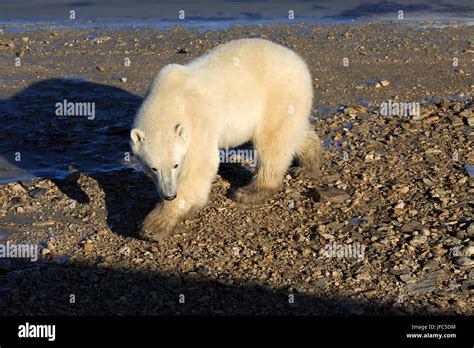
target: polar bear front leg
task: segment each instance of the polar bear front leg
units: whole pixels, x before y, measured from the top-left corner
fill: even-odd
[[[170,202],[162,202],[157,205],[148,215],[144,221],[139,232],[139,237],[143,239],[159,241],[167,237],[171,232],[175,226],[179,221],[178,216],[174,213],[174,209],[170,206],[174,203]]]
[[[186,217],[205,205],[207,202],[212,183],[217,173],[219,161],[218,156],[212,156],[212,158],[206,161],[197,161],[193,163],[182,177],[179,184],[177,196],[173,201],[166,201],[157,205],[144,221],[139,234],[141,238],[157,241],[161,241],[170,235],[176,225]]]

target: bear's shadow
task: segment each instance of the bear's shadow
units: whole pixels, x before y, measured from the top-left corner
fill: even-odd
[[[64,179],[68,172],[76,170],[87,174],[96,181],[104,193],[105,207],[107,211],[107,224],[114,233],[134,237],[143,220],[159,201],[153,183],[140,172],[123,164],[129,150],[129,132],[136,112],[142,100],[141,97],[116,87],[75,79],[51,79],[36,82],[10,98],[0,101],[0,132],[4,135],[0,141],[3,160],[25,173],[44,178],[50,178],[61,191],[71,199],[81,204],[89,204],[90,200],[89,196],[73,178]],[[237,187],[245,185],[249,182],[251,175],[237,166],[226,164],[220,166],[219,174],[230,183],[229,197]],[[78,116],[56,116],[57,104],[65,101],[75,103],[95,103],[95,118],[89,114]],[[120,176],[112,171],[121,169]],[[16,161],[19,152],[22,160]],[[0,170],[5,172],[5,167]]]

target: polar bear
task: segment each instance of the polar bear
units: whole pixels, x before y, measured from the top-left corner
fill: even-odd
[[[312,178],[318,175],[321,147],[320,139],[311,128],[309,121],[313,94],[311,77],[305,62],[292,50],[264,39],[240,39],[223,44],[185,65],[171,64],[164,67],[153,81],[136,115],[131,133],[131,145],[133,153],[140,161],[146,174],[154,181],[162,200],[146,218],[139,233],[142,238],[159,241],[168,235],[179,221],[207,203],[212,183],[217,173],[219,164],[219,149],[238,146],[252,140],[257,155],[257,170],[252,182],[234,193],[235,201],[246,204],[255,204],[265,202],[280,189],[286,172],[295,158],[299,165],[298,174]]]

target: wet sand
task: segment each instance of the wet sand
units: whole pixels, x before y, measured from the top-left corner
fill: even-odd
[[[474,28],[462,25],[443,28],[424,28],[393,23],[368,23],[355,25],[253,26],[206,32],[176,27],[170,30],[147,29],[113,30],[42,30],[13,34],[0,32],[0,103],[2,163],[0,178],[6,180],[22,173],[38,174],[47,178],[0,184],[0,237],[4,241],[40,244],[40,261],[0,260],[0,309],[5,314],[435,314],[447,313],[473,314],[469,299],[472,294],[473,180],[468,171],[474,163],[473,142],[474,108],[472,104],[474,45]],[[148,84],[161,67],[169,63],[185,63],[224,41],[247,37],[263,37],[294,49],[307,61],[315,87],[313,119],[315,131],[326,141],[321,179],[313,181],[286,176],[284,188],[273,200],[259,207],[239,206],[228,197],[231,190],[248,182],[250,172],[238,165],[222,164],[208,204],[197,216],[180,224],[171,238],[161,244],[137,240],[136,229],[157,200],[152,183],[123,156],[128,152],[128,129]],[[95,119],[56,117],[53,105],[64,100],[96,102]],[[380,104],[389,101],[421,104],[420,117],[380,115]],[[333,245],[363,246],[365,251],[361,259],[326,254],[327,247]],[[68,303],[71,292],[78,298],[75,304]],[[295,294],[295,303],[288,303],[288,294]],[[186,296],[185,304],[179,303],[180,293]],[[15,58],[21,58],[21,67],[15,67]]]

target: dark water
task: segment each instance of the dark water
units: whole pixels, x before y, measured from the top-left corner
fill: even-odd
[[[218,28],[227,27],[237,24],[253,24],[258,23],[308,21],[322,23],[347,22],[371,19],[397,19],[400,10],[405,20],[463,20],[472,22],[474,17],[474,0],[413,0],[381,1],[359,0],[348,1],[342,0],[325,1],[319,0],[267,1],[237,0],[212,0],[206,1],[160,0],[156,1],[144,0],[133,1],[127,0],[80,0],[76,1],[52,0],[45,1],[31,0],[1,0],[0,5],[0,25],[3,25],[5,30],[23,30],[33,27],[75,27],[79,28],[90,27],[122,27],[135,26],[163,27],[179,24],[191,27]],[[181,20],[177,17],[182,9],[186,19]],[[294,20],[288,19],[289,11],[294,11]],[[70,11],[75,11],[75,19],[70,19]]]

